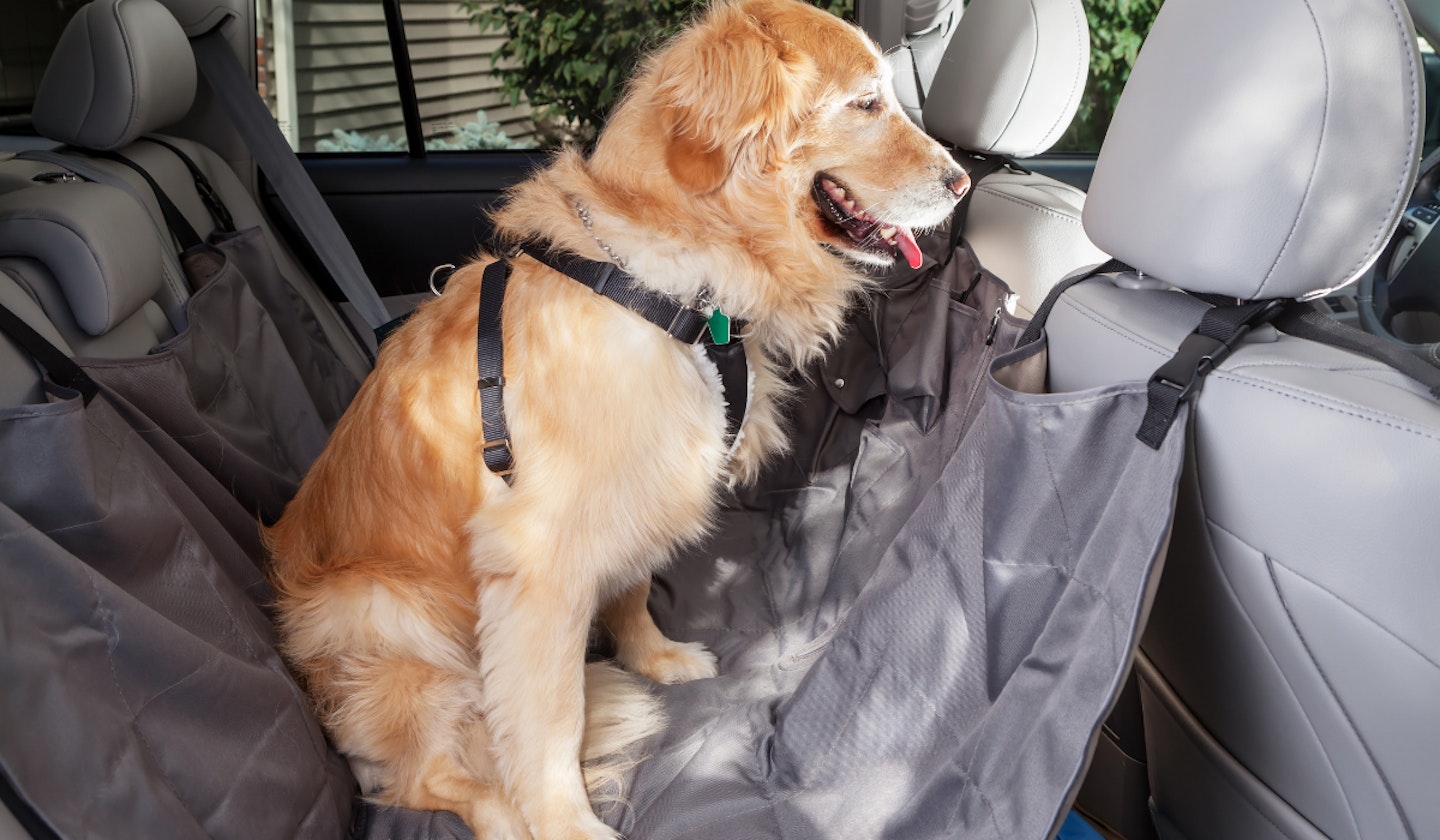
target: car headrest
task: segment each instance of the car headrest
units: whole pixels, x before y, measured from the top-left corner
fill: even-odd
[[[37,132],[56,141],[86,148],[110,150],[121,148],[147,132],[157,131],[182,119],[190,109],[196,92],[196,69],[190,45],[174,16],[156,0],[96,0],[78,10],[60,37],[36,95],[31,117]]]
[[[1024,158],[1044,151],[1056,142],[1068,127],[1080,102],[1088,72],[1090,52],[1089,31],[1081,0],[973,0],[964,11],[928,91],[922,112],[924,126],[932,135],[963,150]]]
[[[1342,286],[1359,276],[1374,260],[1397,225],[1415,179],[1422,128],[1422,74],[1416,40],[1407,11],[1400,0],[1307,0],[1303,3],[1254,3],[1249,0],[1170,0],[1163,5],[1129,78],[1100,153],[1083,214],[1085,230],[1097,246],[1137,269],[1186,290],[1243,298],[1298,297]]]
[[[93,337],[103,335],[135,313],[161,290],[163,279],[159,242],[149,213],[124,191],[95,182],[31,187],[0,195],[0,256],[30,258],[45,265],[58,282],[78,326]]]

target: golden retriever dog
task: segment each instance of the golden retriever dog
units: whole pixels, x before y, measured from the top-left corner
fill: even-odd
[[[323,722],[373,801],[458,813],[481,838],[615,838],[592,809],[591,796],[616,796],[638,744],[664,721],[644,682],[608,663],[586,665],[587,644],[596,622],[613,636],[619,666],[662,684],[713,677],[717,660],[700,645],[667,640],[646,610],[651,575],[679,548],[705,536],[727,483],[752,480],[766,459],[787,445],[780,415],[790,373],[818,360],[879,268],[920,258],[913,231],[942,224],[970,182],[948,153],[909,122],[891,93],[889,65],[857,27],[796,0],[721,0],[645,62],[589,155],[567,150],[510,193],[494,220],[501,236],[596,260],[620,260],[643,286],[687,304],[702,294],[744,325],[743,346],[753,378],[743,429],[732,447],[716,370],[704,353],[528,255],[516,255],[503,307],[504,397],[515,461],[512,484],[486,469],[476,383],[477,305],[486,259],[464,266],[385,343],[377,364],[280,521],[268,531],[283,648],[314,698]]]

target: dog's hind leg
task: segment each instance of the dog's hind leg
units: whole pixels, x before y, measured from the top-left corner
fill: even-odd
[[[377,803],[421,810],[449,810],[464,819],[479,840],[531,840],[526,824],[503,790],[488,728],[479,711],[480,681],[472,674],[458,673],[415,658],[369,654],[339,656],[322,687],[335,701],[325,717],[339,748],[347,755],[366,796]]]
[[[647,605],[650,582],[649,578],[625,591],[604,607],[601,616],[602,623],[616,641],[616,659],[628,669],[660,683],[673,684],[717,676],[716,658],[698,642],[682,643],[667,639],[655,624]]]

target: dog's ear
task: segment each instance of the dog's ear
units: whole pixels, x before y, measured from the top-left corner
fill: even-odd
[[[749,156],[758,162],[785,141],[803,111],[802,84],[810,65],[809,59],[736,4],[717,3],[700,23],[683,34],[659,56],[656,95],[669,133],[665,163],[675,180],[696,195],[718,189]]]

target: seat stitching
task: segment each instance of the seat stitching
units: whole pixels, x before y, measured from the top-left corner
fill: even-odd
[[[1391,415],[1377,416],[1374,410],[1337,400],[1329,396],[1292,388],[1288,390],[1259,381],[1240,373],[1235,369],[1222,367],[1211,373],[1210,377],[1259,389],[1335,412],[1382,425],[1431,440],[1440,441],[1440,435],[1396,422],[1389,422],[1383,418]],[[1168,356],[1169,352],[1119,328],[1113,324],[1099,317],[1084,304],[1071,300],[1064,300],[1072,310],[1103,328],[1128,341],[1162,356]]]
[[[1347,280],[1362,268],[1373,254],[1374,248],[1387,229],[1393,230],[1399,219],[1395,218],[1390,226],[1385,222],[1395,215],[1396,210],[1408,197],[1407,187],[1410,179],[1402,177],[1398,179],[1396,191],[1392,198],[1390,208],[1381,217],[1380,223],[1356,262],[1347,273]],[[1415,61],[1405,61],[1408,76],[1409,126],[1405,137],[1413,137],[1418,129],[1418,84],[1415,72]],[[1403,36],[1408,30],[1393,1],[1388,4],[1396,26],[1393,32],[1400,35],[1402,51],[1407,52],[1415,48]],[[1405,173],[1412,162],[1413,155],[1408,148],[1399,157],[1401,175]]]
[[[1067,101],[1076,99],[1077,89],[1083,87],[1083,80],[1088,71],[1089,44],[1085,34],[1087,27],[1080,26],[1080,4],[1071,3],[1072,20],[1076,25],[1073,29],[1079,45],[1079,53],[1085,56],[1085,60],[1077,62],[1075,68]],[[1062,121],[1073,118],[1073,109],[1062,109],[1057,112],[1055,119],[1045,133],[1040,152],[1049,147],[1064,129],[1061,125]]]
[[[1403,425],[1331,403],[1320,401],[1329,397],[1312,398],[1240,376],[1217,371],[1210,376],[1266,391],[1337,413],[1405,432],[1434,441],[1440,441],[1440,437],[1424,430]]]
[[[1102,318],[1093,310],[1086,305],[1075,300],[1062,297],[1061,302],[1068,304],[1072,310],[1103,328],[1128,341],[1162,358],[1169,358],[1173,353],[1160,345],[1140,338],[1121,329],[1112,323]]]
[[[1270,559],[1271,563],[1313,586],[1354,612],[1436,668],[1440,670],[1440,662],[1432,658],[1426,653],[1360,608],[1320,582],[1306,575],[1289,565],[1274,559]]]
[[[1040,55],[1039,27],[1033,0],[1026,7],[1030,14],[1032,25],[1031,33],[1032,37],[1032,56],[1030,66],[1025,78],[1025,82],[1005,123],[989,145],[991,151],[1000,144],[1018,114],[1025,99],[1026,94],[1035,75],[1036,58]]]
[[[116,138],[117,142],[124,137],[135,125],[138,121],[138,115],[141,93],[136,67],[135,54],[129,33],[121,16],[120,8],[126,0],[119,0],[112,8],[116,28],[120,35],[123,43],[123,51],[127,58],[126,63],[131,89],[128,119]]]
[[[1260,648],[1271,664],[1298,709],[1305,724],[1310,731],[1319,750],[1325,759],[1330,778],[1340,792],[1354,836],[1359,837],[1360,833],[1353,806],[1337,771],[1335,762],[1326,743],[1321,737],[1310,714],[1265,636],[1256,625],[1255,620],[1239,595],[1228,571],[1221,561],[1210,529],[1225,533],[1253,550],[1249,543],[1220,525],[1210,517],[1200,492],[1199,459],[1197,454],[1194,461],[1194,486],[1201,519],[1204,526],[1203,547],[1249,629],[1260,640]]]
[[[1067,214],[1045,205],[1003,193],[991,187],[983,186],[977,188],[977,193],[982,192],[1023,206],[1053,216],[1063,221],[1077,226],[1081,224],[1081,218],[1077,215]]]
[[[1277,597],[1296,636],[1310,661],[1370,762],[1373,770],[1379,778],[1404,829],[1407,837],[1413,840],[1416,836],[1404,808],[1400,802],[1387,775],[1376,758],[1367,740],[1356,724],[1348,709],[1340,698],[1325,670],[1317,660],[1306,637],[1301,631],[1275,575],[1273,562],[1267,553],[1262,552],[1266,567]]]
[[[1324,146],[1329,117],[1331,96],[1330,83],[1330,66],[1323,36],[1309,0],[1305,0],[1305,7],[1314,27],[1321,55],[1324,72],[1322,76],[1325,87],[1319,137],[1316,143],[1307,182],[1289,231],[1269,269],[1251,294],[1245,297],[1252,298],[1258,297],[1271,279],[1284,257],[1300,225],[1301,219],[1306,216],[1307,203],[1316,181],[1316,175],[1322,150]]]

